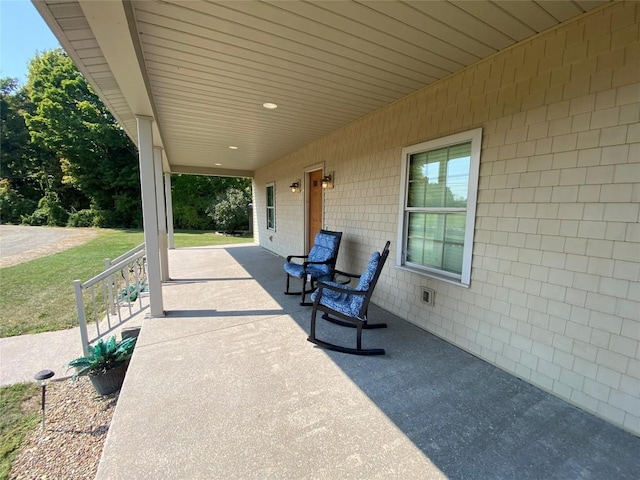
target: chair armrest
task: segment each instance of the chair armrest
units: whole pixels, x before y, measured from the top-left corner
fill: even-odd
[[[328,260],[324,261],[305,261],[303,264],[304,268],[305,267],[309,265],[323,265],[330,264],[331,262],[331,260]]]
[[[290,255],[286,257],[286,261],[289,262],[290,262],[292,258],[308,258],[308,255]]]
[[[359,279],[361,276],[361,274],[355,274],[342,271],[336,269],[335,271],[334,271],[336,275],[341,275],[346,276],[351,278],[355,278]]]
[[[358,295],[363,296],[367,295],[368,291],[361,291],[351,288],[328,284],[322,281],[321,280],[318,284],[319,293],[318,291],[318,299],[322,296],[323,289],[331,290],[339,293],[343,293],[351,295]]]

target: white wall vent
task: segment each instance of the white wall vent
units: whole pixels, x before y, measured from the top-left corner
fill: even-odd
[[[430,306],[434,306],[434,300],[435,292],[432,288],[422,287],[421,296],[421,301],[426,304]]]

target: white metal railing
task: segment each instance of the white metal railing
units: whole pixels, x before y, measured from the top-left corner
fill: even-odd
[[[88,346],[115,329],[149,306],[148,293],[147,271],[145,257],[145,245],[141,244],[113,260],[105,259],[105,271],[86,281],[75,280],[74,285],[80,330],[84,355],[89,355]],[[89,336],[88,323],[95,325],[95,335]],[[148,298],[145,303],[142,298]]]
[[[140,252],[145,252],[145,243],[142,243],[119,256],[114,259],[105,258],[105,270],[109,269],[115,265],[135,255]],[[114,274],[110,280],[112,280],[108,283],[109,307],[109,313],[112,315],[116,315],[116,300],[114,297],[113,293],[115,281]]]

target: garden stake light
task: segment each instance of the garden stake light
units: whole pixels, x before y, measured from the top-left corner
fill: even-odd
[[[54,376],[54,372],[50,370],[43,370],[39,372],[33,377],[40,382],[42,389],[42,430],[44,433],[45,425],[45,404],[46,386],[48,379]]]

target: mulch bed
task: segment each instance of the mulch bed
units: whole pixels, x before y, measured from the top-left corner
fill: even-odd
[[[117,401],[119,392],[105,396],[97,395],[88,377],[81,377],[75,383],[70,380],[50,383],[47,387],[45,428],[43,432],[40,424],[28,435],[13,463],[9,479],[62,479],[69,480],[95,478],[103,446]]]

